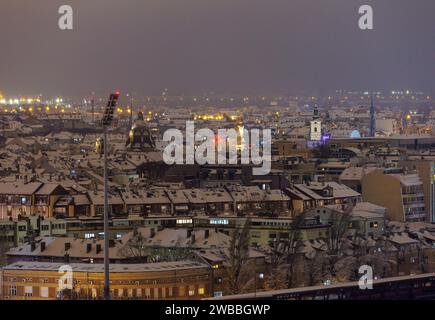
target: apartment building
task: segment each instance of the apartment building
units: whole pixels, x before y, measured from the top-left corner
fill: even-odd
[[[379,169],[371,172],[365,175],[362,180],[362,192],[364,201],[370,202],[387,208],[388,219],[401,222],[423,222],[427,220],[427,216],[423,183],[421,179],[417,173],[388,173],[388,171]]]
[[[361,194],[350,188],[342,184],[335,182],[309,182],[302,184],[294,184],[285,190],[291,199],[293,215],[297,215],[311,209],[328,205],[356,204],[362,200]]]
[[[3,268],[2,285],[4,299],[17,300],[44,300],[67,299],[99,299],[103,298],[104,278],[104,264],[74,263],[69,264],[49,262],[19,261],[11,264]],[[134,299],[141,300],[164,299],[180,299],[184,300],[205,298],[210,296],[211,278],[210,266],[204,262],[188,261],[135,264],[114,264],[110,266],[111,276],[111,299]],[[65,278],[65,270],[71,271],[71,278]],[[65,280],[64,287],[58,284]]]
[[[52,183],[46,183],[33,182],[29,183],[0,183],[0,219],[15,219],[32,215],[38,215],[46,217],[50,217],[53,216],[55,203],[62,195],[64,195],[68,192],[58,184]]]
[[[399,165],[410,170],[415,170],[420,178],[423,184],[423,190],[425,201],[426,215],[426,221],[430,223],[435,223],[435,162],[434,158],[426,160],[425,155],[421,156],[420,154],[420,159],[415,159],[404,161],[400,161]],[[410,158],[416,158],[411,156]]]

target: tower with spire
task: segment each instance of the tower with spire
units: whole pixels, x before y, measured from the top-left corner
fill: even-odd
[[[314,106],[313,114],[313,118],[311,122],[310,123],[310,141],[320,141],[321,139],[321,122],[319,114],[318,106],[316,103]]]

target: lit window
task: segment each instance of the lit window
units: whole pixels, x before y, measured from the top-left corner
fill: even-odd
[[[48,287],[41,287],[40,290],[40,297],[47,298],[48,298],[49,292],[49,291]]]
[[[123,289],[118,289],[118,297],[123,297],[124,291],[123,293]]]
[[[192,219],[177,219],[177,224],[190,224],[192,223]]]
[[[16,296],[17,294],[17,287],[15,286],[10,286],[9,289],[9,295],[12,296]]]
[[[210,219],[210,224],[215,225],[228,225],[228,219]]]
[[[201,286],[198,290],[198,294],[200,295],[204,295],[205,293],[205,289],[202,287]]]
[[[24,295],[27,297],[31,297],[33,294],[33,287],[29,286],[25,286],[24,289]]]
[[[183,287],[179,287],[179,296],[181,296],[181,297],[185,295],[185,288]]]

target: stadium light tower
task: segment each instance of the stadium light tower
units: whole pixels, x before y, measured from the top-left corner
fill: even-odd
[[[109,215],[108,192],[108,166],[107,162],[108,146],[108,133],[107,135],[108,127],[112,124],[114,112],[120,95],[119,91],[111,94],[103,116],[102,123],[104,130],[104,197],[104,300],[109,300],[110,299],[109,258]]]

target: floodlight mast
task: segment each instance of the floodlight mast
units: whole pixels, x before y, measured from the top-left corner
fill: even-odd
[[[107,162],[108,148],[108,133],[107,135],[108,128],[112,123],[113,119],[114,111],[118,101],[120,95],[119,91],[111,94],[103,116],[102,123],[104,130],[104,198],[104,300],[110,300],[110,283],[109,260],[109,212],[108,193],[109,189],[108,184],[108,166]]]

